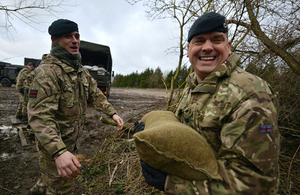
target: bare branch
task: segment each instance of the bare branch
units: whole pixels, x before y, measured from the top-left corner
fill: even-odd
[[[59,14],[65,13],[67,11],[63,8],[70,5],[65,4],[66,0],[54,0],[50,1],[38,0],[17,0],[14,4],[8,5],[3,5],[0,1],[0,12],[4,12],[5,19],[4,24],[0,24],[0,28],[4,28],[7,34],[11,28],[12,29],[16,31],[17,31],[14,26],[13,21],[16,19],[37,30],[40,30],[35,26],[37,25],[44,21],[40,17],[45,16],[51,15],[55,16]]]
[[[265,34],[261,28],[261,27],[255,15],[254,14],[254,8],[252,4],[251,0],[245,0],[245,2],[248,14],[251,21],[251,28],[253,32],[257,37],[260,41],[262,41],[264,45],[270,49],[271,51],[275,53],[279,56],[290,66],[292,70],[299,75],[300,75],[300,62],[297,61],[293,55],[292,55],[279,45],[277,44],[268,37]]]

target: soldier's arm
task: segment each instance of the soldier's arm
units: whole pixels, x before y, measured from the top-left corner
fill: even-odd
[[[26,83],[27,82],[25,82],[27,77],[30,72],[30,71],[27,67],[26,70],[25,68],[23,72],[22,70],[22,74],[20,76],[18,84],[19,89],[22,88],[24,88]]]
[[[28,112],[29,124],[32,128],[35,133],[36,137],[43,147],[47,150],[50,155],[52,155],[65,148],[66,147],[59,134],[59,130],[58,129],[59,125],[55,119],[55,114],[58,109],[58,107],[60,96],[60,88],[55,79],[54,72],[52,76],[50,73],[38,74],[35,78],[30,88],[29,95],[28,108]]]
[[[257,93],[246,101],[242,103],[239,107],[230,117],[229,121],[222,128],[220,138],[221,136],[222,146],[219,152],[220,157],[217,161],[219,166],[219,173],[222,177],[223,181],[214,180],[196,181],[191,181],[168,175],[165,184],[165,192],[172,194],[246,194],[274,194],[278,189],[278,172],[279,144],[279,139],[280,135],[277,126],[277,102],[273,102],[267,93],[261,93],[258,98]]]
[[[116,111],[110,103],[108,102],[106,97],[97,86],[97,82],[95,80],[89,73],[86,69],[84,69],[86,76],[87,74],[87,79],[89,83],[88,94],[89,92],[89,97],[88,101],[93,104],[96,110],[101,111],[102,111],[107,115],[111,117]]]
[[[22,88],[23,83],[22,78],[23,73],[25,69],[24,67],[18,74],[16,82],[16,87],[17,91],[21,90],[19,89]]]
[[[25,81],[25,85],[24,86],[25,90],[27,90],[28,91],[30,86],[32,83],[34,75],[34,71],[31,71],[26,77]]]
[[[97,86],[97,83],[93,77],[92,77],[88,74],[90,79],[89,92],[89,102],[91,102],[94,106],[96,110],[100,111],[100,110],[104,112],[107,116],[111,117],[118,125],[117,131],[118,130],[119,131],[123,129],[123,119],[119,116],[114,108],[108,101],[106,97]]]

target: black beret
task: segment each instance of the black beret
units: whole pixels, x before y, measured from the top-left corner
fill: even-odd
[[[77,23],[74,22],[66,19],[58,19],[51,24],[48,29],[48,33],[52,36],[57,36],[69,33],[76,31],[78,31],[78,27]]]
[[[193,37],[197,35],[206,33],[211,32],[224,32],[224,33],[228,32],[228,28],[227,21],[225,17],[217,13],[213,12],[208,12],[210,13],[206,13],[199,17],[193,24],[190,29],[188,33],[188,42],[190,42]]]

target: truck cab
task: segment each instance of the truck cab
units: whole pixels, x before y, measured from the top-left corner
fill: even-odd
[[[107,98],[110,96],[110,91],[111,83],[113,75],[112,66],[112,59],[110,49],[108,46],[93,43],[81,40],[80,42],[80,46],[79,50],[81,54],[82,60],[82,65],[88,70],[92,77],[96,80],[98,88],[100,89]]]
[[[11,87],[12,84],[16,84],[16,79],[20,70],[25,67],[21,65],[13,65],[9,63],[4,62],[0,62],[0,81],[2,86],[5,87]]]

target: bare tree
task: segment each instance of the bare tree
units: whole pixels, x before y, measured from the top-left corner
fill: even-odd
[[[244,66],[278,66],[279,64],[289,66],[296,74],[300,75],[300,64],[298,51],[299,51],[300,32],[299,5],[296,0],[283,1],[277,0],[252,1],[248,0],[243,1],[239,0],[234,1],[230,4],[235,7],[234,12],[230,13],[228,22],[235,28],[234,37],[240,37],[239,41],[233,42],[232,50],[240,54],[244,61]]]
[[[214,11],[224,15],[227,17],[230,29],[230,34],[232,45],[232,49],[242,57],[243,67],[256,66],[272,66],[285,65],[290,67],[296,74],[300,75],[300,56],[299,52],[300,42],[300,7],[299,0],[289,0],[285,1],[279,0],[233,0],[229,1],[221,0],[133,0],[125,0],[129,3],[134,4],[138,2],[142,2],[146,8],[146,12],[150,20],[159,19],[166,19],[175,20],[178,24],[178,45],[174,47],[176,48],[179,55],[177,74],[183,62],[183,58],[186,47],[186,36],[188,29],[193,21],[201,15],[210,11]],[[171,85],[171,91],[167,106],[169,106],[173,95],[173,85]]]
[[[210,5],[213,0],[206,1],[194,0],[189,0],[191,1],[185,0],[180,1],[172,0],[167,1],[165,0],[151,0],[149,1],[144,1],[144,5],[149,9],[146,11],[148,18],[152,20],[157,19],[171,19],[175,21],[178,25],[179,32],[178,35],[178,45],[172,48],[168,48],[168,52],[175,52],[179,53],[179,57],[178,62],[177,69],[174,75],[171,80],[170,89],[170,95],[166,103],[167,107],[171,105],[172,100],[174,92],[174,84],[173,84],[176,79],[181,68],[184,63],[183,58],[186,52],[186,36],[187,24],[190,24],[196,17],[198,13],[206,12]],[[127,0],[128,3],[133,4],[143,0]]]
[[[14,24],[16,18],[17,19],[30,26],[38,30],[34,25],[41,23],[41,16],[48,15],[53,15],[60,14],[66,11],[64,8],[67,4],[64,3],[68,0],[18,0],[14,1],[0,1],[0,14],[3,14],[4,18],[3,23],[0,23],[0,30],[4,29],[3,33],[9,33],[10,29],[14,29],[16,31]]]

